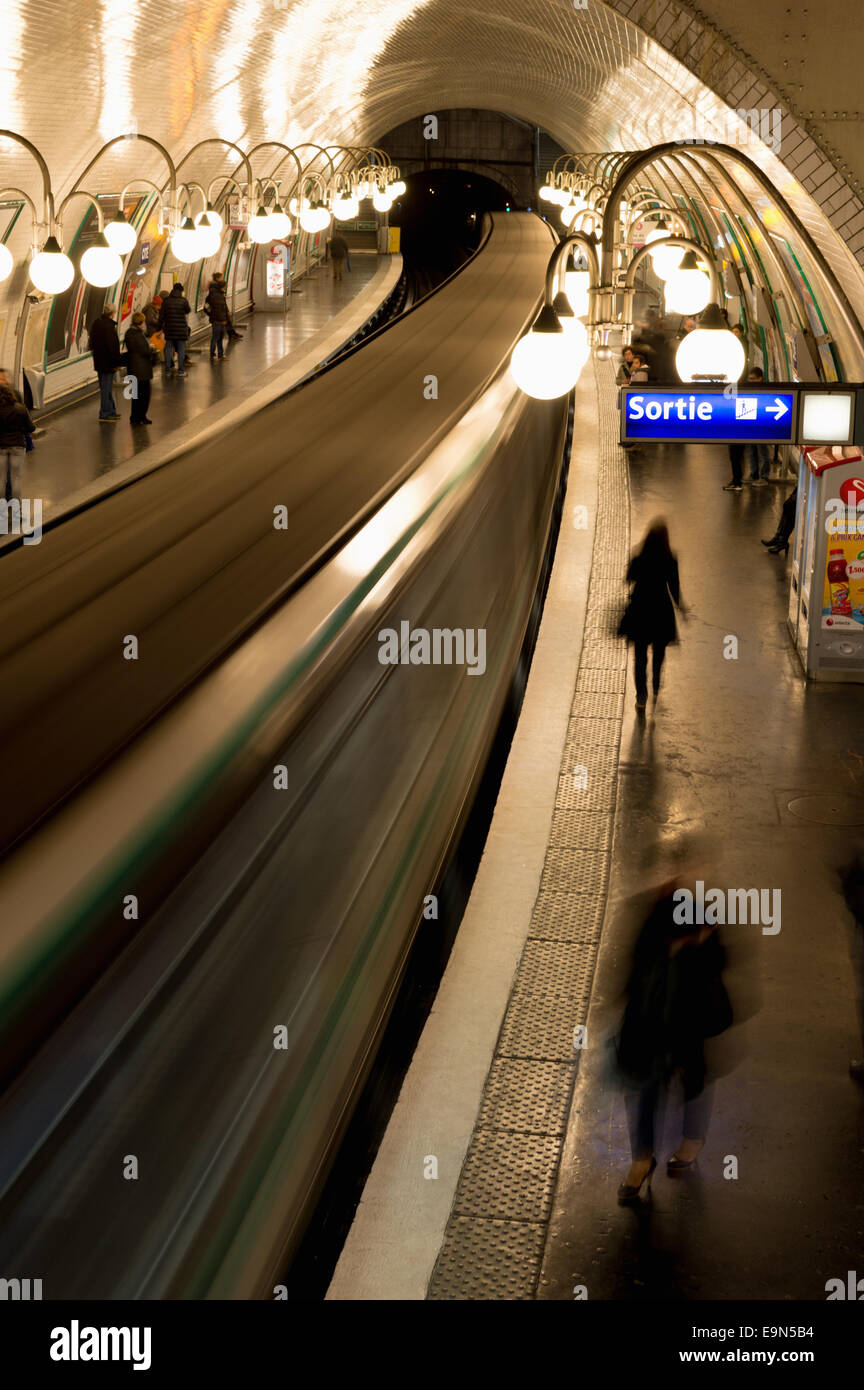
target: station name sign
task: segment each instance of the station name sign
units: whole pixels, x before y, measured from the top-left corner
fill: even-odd
[[[864,428],[864,391],[857,387],[806,387],[798,383],[751,383],[726,386],[694,384],[672,386],[631,386],[621,390],[621,442],[739,443],[842,444],[856,442],[856,412]]]

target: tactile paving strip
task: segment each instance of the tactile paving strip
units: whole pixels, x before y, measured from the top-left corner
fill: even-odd
[[[545,861],[532,919],[485,1087],[475,1131],[461,1172],[451,1213],[426,1297],[433,1300],[524,1300],[534,1298],[548,1231],[548,1221],[579,1056],[574,1043],[574,1029],[586,1021],[607,892],[627,663],[626,649],[615,635],[625,590],[623,582],[629,547],[629,500],[626,460],[618,445],[618,415],[613,363],[595,364],[600,426],[600,460],[594,550],[582,652]]]

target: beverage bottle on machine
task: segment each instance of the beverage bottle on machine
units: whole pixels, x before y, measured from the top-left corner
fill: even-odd
[[[831,614],[835,616],[841,616],[852,617],[852,608],[850,598],[850,585],[847,573],[845,556],[842,549],[831,549],[830,554],[827,575],[830,592]]]

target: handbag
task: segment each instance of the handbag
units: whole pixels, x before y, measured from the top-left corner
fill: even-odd
[[[164,350],[166,343],[164,332],[158,330],[151,335],[149,340],[152,348],[158,352]]]

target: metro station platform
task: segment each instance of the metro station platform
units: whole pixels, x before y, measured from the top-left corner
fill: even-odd
[[[849,939],[851,922],[838,890],[836,867],[864,837],[864,758],[859,690],[851,685],[806,683],[786,631],[789,564],[759,544],[773,534],[789,485],[723,493],[730,471],[725,447],[655,446],[631,455],[620,449],[612,365],[594,364],[577,387],[573,450],[561,533],[526,694],[481,864],[452,954],[327,1294],[331,1299],[825,1299],[825,1282],[855,1269],[862,1221],[862,1092],[846,1069],[860,1053]],[[713,1122],[696,1172],[681,1180],[666,1177],[665,1162],[681,1136],[670,1104],[650,1201],[634,1209],[618,1207],[615,1194],[630,1159],[622,1095],[609,1085],[606,1042],[620,1018],[620,988],[640,896],[668,876],[669,850],[684,832],[708,836],[707,872],[718,886],[781,889],[782,929],[769,936],[756,924],[731,927],[744,969],[729,985],[739,1014],[715,1094]],[[658,707],[638,717],[625,646],[614,636],[628,556],[657,515],[667,519],[690,617],[679,622],[680,645],[669,650]],[[577,1025],[588,1025],[585,1049],[573,1049]],[[726,659],[730,635],[738,639],[737,660]]]
[[[243,341],[227,340],[225,360],[210,364],[208,332],[191,340],[192,353],[186,378],[168,375],[161,364],[155,368],[150,412],[153,426],[133,429],[129,422],[129,404],[122,396],[123,372],[117,373],[114,395],[121,418],[115,425],[98,423],[98,391],[69,405],[46,410],[37,418],[36,450],[27,456],[27,486],[31,495],[42,498],[44,519],[55,519],[122,481],[127,481],[166,461],[185,445],[199,438],[202,427],[224,426],[240,405],[253,411],[304,378],[343,344],[347,344],[390,294],[401,274],[401,256],[379,257],[375,252],[353,251],[351,272],[335,284],[328,264],[301,278],[292,292],[291,308],[284,314],[254,313],[236,319]]]

